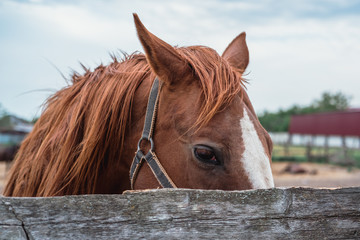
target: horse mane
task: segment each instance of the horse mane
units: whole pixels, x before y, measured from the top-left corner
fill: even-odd
[[[189,63],[189,65],[194,69],[194,75],[198,78],[202,92],[202,98],[203,102],[200,109],[202,109],[194,126],[197,130],[210,121],[216,113],[220,111],[229,104],[233,100],[234,96],[242,92],[243,87],[245,87],[246,80],[242,79],[242,74],[239,69],[234,68],[226,61],[218,55],[216,51],[210,48],[202,46],[190,46],[192,47],[181,48],[181,53]]]
[[[127,129],[131,122],[131,109],[136,90],[143,80],[147,78],[154,79],[155,75],[151,70],[144,55],[139,53],[135,53],[131,55],[126,55],[120,62],[113,56],[113,62],[107,66],[99,66],[93,71],[86,69],[83,75],[75,73],[70,84],[56,93],[47,100],[42,114],[34,126],[32,131],[23,142],[16,156],[4,194],[8,196],[46,196],[94,193],[97,180],[101,171],[121,158]],[[199,46],[177,48],[178,52],[186,59],[193,70],[193,74],[199,81],[199,85],[203,91],[202,109],[196,125],[201,126],[206,123],[223,107],[230,103],[234,96],[241,91],[243,83],[241,73],[232,68],[212,49]]]

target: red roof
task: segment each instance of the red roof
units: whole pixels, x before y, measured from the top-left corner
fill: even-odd
[[[320,135],[328,135],[351,136],[360,136],[360,109],[349,109],[349,110],[338,112],[332,112],[311,114],[301,115],[296,115],[291,117],[289,132],[291,134],[297,134]]]

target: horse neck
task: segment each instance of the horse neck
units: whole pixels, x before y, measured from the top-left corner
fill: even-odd
[[[97,182],[95,193],[122,193],[123,191],[131,189],[129,175],[130,167],[137,149],[137,145],[142,133],[148,98],[153,78],[151,75],[143,80],[135,92],[132,109],[131,110],[131,117],[129,120],[128,127],[126,130],[122,154],[119,158],[112,161],[114,165],[110,165],[101,173]]]

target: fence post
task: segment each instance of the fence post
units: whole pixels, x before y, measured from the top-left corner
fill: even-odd
[[[284,151],[285,149],[284,153],[285,151],[285,156],[288,157],[290,156],[290,153],[289,148],[292,142],[292,135],[293,134],[289,133],[287,141],[284,146],[285,146]]]
[[[322,189],[296,188],[278,189],[274,188],[245,191],[196,190],[184,189],[167,189],[149,190],[137,192],[128,192],[122,195],[91,195],[42,198],[16,198],[0,197],[0,239],[136,239],[290,239],[360,239],[360,210],[359,206],[360,188]]]
[[[309,141],[307,142],[306,155],[308,161],[311,162],[313,160],[312,157],[312,153],[311,153],[313,145],[313,137],[315,136],[311,135]]]
[[[328,135],[325,135],[325,150],[324,148],[325,154],[324,153],[325,157],[326,162],[329,162],[329,140]]]

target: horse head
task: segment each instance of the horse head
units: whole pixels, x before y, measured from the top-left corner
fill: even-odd
[[[270,165],[272,143],[268,134],[258,121],[253,107],[246,93],[242,76],[249,62],[249,54],[245,39],[245,33],[242,33],[232,41],[220,57],[213,49],[200,46],[181,48],[174,48],[148,31],[141,22],[136,14],[134,14],[135,23],[139,39],[145,51],[146,58],[153,71],[162,83],[160,93],[153,139],[156,154],[164,170],[177,187],[187,188],[235,190],[258,188],[268,188],[274,186]],[[134,185],[134,189],[156,188],[161,186],[148,165],[143,164],[139,170]]]

